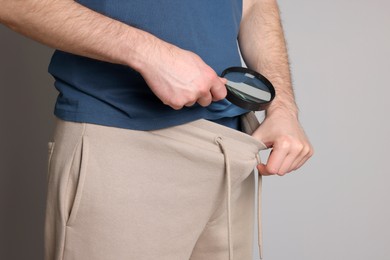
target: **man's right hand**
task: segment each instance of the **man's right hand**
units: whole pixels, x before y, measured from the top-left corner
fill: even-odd
[[[217,101],[226,97],[227,93],[225,85],[226,79],[219,77],[214,70],[210,67],[197,55],[189,51],[184,50],[163,41],[160,41],[149,50],[149,55],[142,66],[139,71],[142,75],[153,92],[163,103],[175,109],[180,109],[185,106],[191,106],[197,103],[204,107],[208,106],[212,101]]]

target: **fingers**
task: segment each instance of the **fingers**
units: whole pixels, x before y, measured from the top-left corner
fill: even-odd
[[[197,100],[197,102],[198,104],[204,107],[205,107],[209,105],[210,105],[213,100],[211,93],[212,92],[208,92],[204,94]]]
[[[204,91],[200,91],[200,97],[194,102],[190,102],[185,105],[187,106],[191,106],[195,104],[193,103],[197,103],[202,106],[205,107],[211,104],[211,102],[221,100],[225,98],[227,94],[227,90],[226,89],[225,84],[227,81],[226,79],[215,76],[215,79],[210,83],[212,84],[210,88],[208,88]]]
[[[171,107],[176,110],[182,109],[184,106],[188,107],[192,106],[196,103],[204,107],[208,106],[211,102],[223,99],[226,95],[226,90],[224,85],[227,81],[219,77],[216,73],[213,68],[208,65],[196,54],[190,51],[187,51],[170,44],[162,42],[160,51],[156,55],[157,61],[146,65],[147,69],[142,69],[141,74],[153,93],[166,105]]]
[[[196,101],[192,101],[194,102],[189,102],[184,105],[186,107],[190,107],[194,105],[195,105]]]
[[[227,84],[228,80],[225,78],[223,78],[219,77],[219,79],[225,86]]]
[[[294,140],[284,140],[283,142],[275,144],[271,153],[270,154],[266,165],[262,164],[257,167],[261,175],[278,175],[282,176],[290,172],[299,168],[312,156],[313,152],[311,145],[305,142],[301,142]]]
[[[275,174],[271,174],[267,169],[265,164],[258,164],[257,167],[258,170],[261,175],[264,176],[274,175]]]
[[[265,168],[267,174],[271,175],[278,174],[283,163],[288,154],[288,150],[283,148],[279,149],[275,146],[274,147],[269,156],[267,164]]]
[[[303,152],[303,154],[304,154],[302,159],[298,164],[293,166],[295,170],[299,168],[304,164],[305,164],[307,160],[308,160],[313,156],[314,152],[313,148],[310,144],[308,147],[305,147],[308,149]]]
[[[227,80],[223,78],[221,78],[215,75],[215,77],[212,82],[211,84],[210,91],[208,94],[210,93],[210,97],[209,95],[207,95],[207,101],[209,101],[208,97],[209,99],[211,96],[211,100],[210,103],[206,104],[208,105],[213,101],[217,101],[221,100],[225,98],[227,94],[227,91],[225,85],[227,82]],[[201,99],[200,99],[199,98],[198,102],[201,106],[202,104],[200,103]]]
[[[215,80],[215,84],[211,87],[210,91],[212,95],[213,98],[212,99],[213,101],[217,101],[221,100],[225,98],[227,94],[227,90],[225,85],[227,82],[228,81],[224,78],[219,78],[219,77]]]

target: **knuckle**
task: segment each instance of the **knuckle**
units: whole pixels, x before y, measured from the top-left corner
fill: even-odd
[[[187,51],[185,52],[189,53],[191,56],[192,54],[192,56],[195,60],[199,62],[203,62],[203,61],[199,55],[193,52]]]
[[[293,151],[297,154],[302,153],[300,152],[304,151],[304,145],[301,143],[295,143],[293,146]]]
[[[309,144],[310,145],[305,146],[304,149],[304,155],[308,158],[312,157],[314,153],[313,147]]]
[[[311,148],[307,146],[305,147],[304,147],[303,151],[304,155],[310,156],[311,150]]]
[[[217,74],[210,68],[209,68],[206,73],[207,74],[205,74],[208,81],[208,82],[212,82],[213,83],[217,80],[218,80]]]
[[[201,97],[207,96],[209,93],[210,92],[208,87],[205,85],[203,85],[199,87],[198,91]]]
[[[283,149],[289,149],[291,146],[291,138],[289,137],[283,137],[280,142],[280,147]]]
[[[209,67],[207,67],[205,75],[210,79],[214,79],[216,77],[216,73]]]
[[[182,108],[184,104],[177,97],[173,97],[169,99],[166,104],[173,108],[173,109],[178,110]]]

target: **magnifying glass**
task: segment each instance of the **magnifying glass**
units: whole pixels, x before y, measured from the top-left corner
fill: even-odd
[[[275,96],[275,90],[271,82],[259,73],[254,71],[247,68],[239,67],[230,67],[222,72],[221,76],[228,80],[226,84],[228,94],[227,95],[227,100],[236,105],[240,107],[248,110],[255,111],[265,110],[269,105]]]

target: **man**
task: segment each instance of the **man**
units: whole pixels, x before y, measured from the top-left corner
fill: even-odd
[[[62,0],[0,0],[0,21],[14,30],[56,49],[49,70],[56,80],[56,87],[60,93],[56,105],[57,127],[54,139],[50,144],[49,177],[45,238],[45,259],[234,259],[252,259],[253,177],[249,177],[255,164],[262,175],[283,175],[301,167],[313,153],[310,145],[300,125],[291,85],[287,55],[276,0],[155,1],[147,0],[124,1]],[[224,68],[240,65],[237,39],[243,57],[248,67],[265,75],[275,86],[276,98],[267,110],[264,122],[257,129],[251,113],[226,102],[226,80],[218,76]],[[257,159],[257,150],[272,147],[272,152],[266,164],[261,164]],[[242,133],[236,130],[243,130],[253,136]]]

